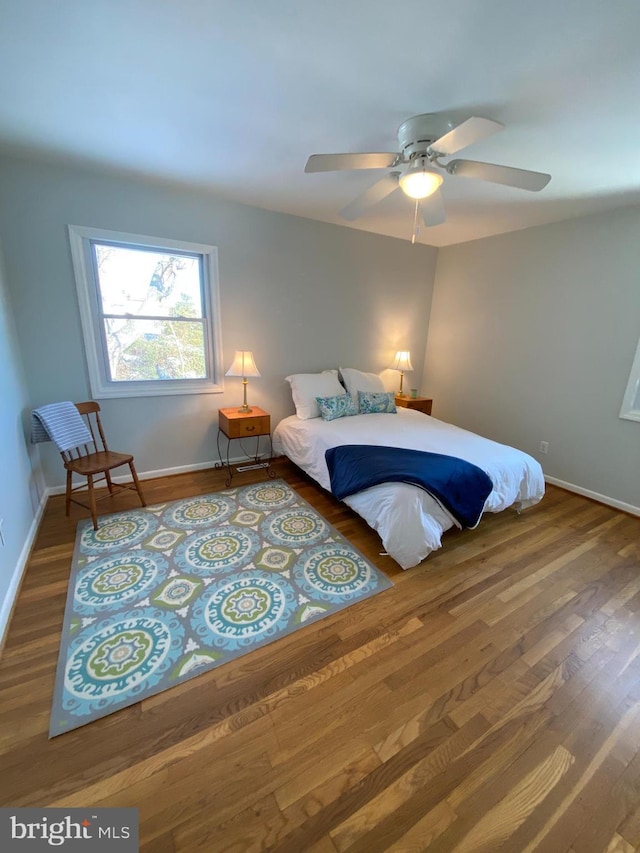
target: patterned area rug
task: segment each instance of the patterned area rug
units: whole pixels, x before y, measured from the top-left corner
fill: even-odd
[[[96,532],[89,520],[78,525],[57,673],[50,728],[51,737],[83,725],[175,685],[392,586],[391,582],[282,480],[237,488],[103,517]]]

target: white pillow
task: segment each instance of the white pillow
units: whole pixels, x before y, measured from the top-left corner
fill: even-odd
[[[358,391],[369,392],[385,392],[386,390],[382,381],[379,375],[372,373],[367,373],[356,369],[340,367],[340,371],[347,390],[351,395],[356,407],[358,406]]]
[[[330,397],[344,394],[344,388],[339,382],[337,370],[329,370],[316,374],[294,374],[284,378],[290,383],[293,399],[299,419],[310,419],[320,417],[320,410],[315,397]]]

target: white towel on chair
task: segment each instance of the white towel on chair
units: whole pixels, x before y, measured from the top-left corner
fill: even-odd
[[[30,442],[35,443],[53,441],[61,452],[83,444],[90,444],[93,440],[91,434],[76,407],[72,402],[62,402],[42,406],[32,412],[31,423],[32,429]]]

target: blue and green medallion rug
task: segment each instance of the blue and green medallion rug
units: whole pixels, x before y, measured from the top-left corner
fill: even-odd
[[[97,532],[89,519],[78,526],[59,656],[49,736],[69,731],[171,687],[392,586],[391,582],[282,480],[231,489],[156,506],[101,517]]]

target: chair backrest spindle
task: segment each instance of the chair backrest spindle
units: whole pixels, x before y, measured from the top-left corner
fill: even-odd
[[[99,414],[97,411],[95,415],[96,422],[99,433],[104,451],[108,451],[108,447],[106,439],[103,430]]]
[[[98,450],[93,426],[90,415],[86,415],[85,417],[92,439],[94,445]],[[87,448],[87,452],[89,452],[86,444],[84,448]]]

